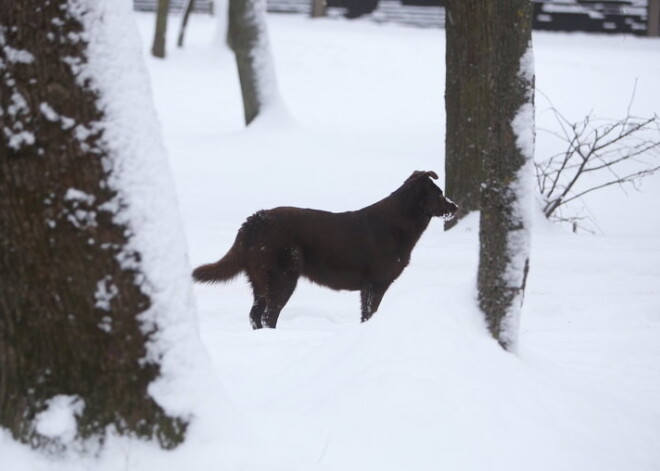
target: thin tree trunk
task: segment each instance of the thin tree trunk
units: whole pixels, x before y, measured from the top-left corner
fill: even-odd
[[[446,230],[453,227],[463,216],[480,208],[480,186],[482,179],[482,163],[489,139],[487,131],[491,118],[487,112],[492,95],[492,84],[487,78],[489,73],[490,59],[493,53],[491,24],[488,18],[492,15],[490,2],[477,2],[469,0],[447,0],[446,5],[446,89],[445,96],[446,118],[445,163],[445,191],[459,205],[459,211],[455,218],[445,223]]]
[[[194,4],[195,4],[194,0],[187,0],[187,1],[182,18],[182,22],[180,28],[177,44],[180,48],[183,46],[185,31],[186,30],[190,14],[191,14],[194,8]]]
[[[310,17],[314,18],[326,17],[327,4],[326,0],[311,0],[311,8]]]
[[[490,86],[489,96],[481,106],[488,117],[483,131],[487,139],[483,140],[482,159],[483,182],[481,186],[480,253],[478,275],[478,293],[480,307],[484,313],[492,335],[508,350],[515,350],[520,312],[529,264],[529,237],[533,188],[533,152],[534,130],[533,86],[534,78],[531,48],[531,3],[527,0],[510,0],[506,2],[495,0],[469,0],[474,6],[475,17],[486,23],[484,31],[487,39],[484,46],[488,52],[488,68],[480,79]]]
[[[139,318],[152,304],[152,299],[142,290],[141,254],[131,248],[129,227],[119,221],[115,209],[126,204],[113,189],[114,160],[104,140],[104,114],[90,80],[78,75],[88,60],[85,28],[66,0],[0,0],[0,58],[2,79],[0,83],[0,154],[0,425],[10,431],[15,438],[36,447],[63,448],[58,438],[42,434],[35,419],[55,399],[64,397],[76,411],[77,438],[104,437],[108,425],[121,433],[159,439],[162,445],[169,448],[182,441],[186,423],[168,416],[148,393],[148,386],[159,374],[160,366],[147,358],[146,346],[154,333],[154,328],[146,329]]]
[[[658,37],[660,34],[660,0],[648,0],[647,15],[647,35],[651,37]]]
[[[152,47],[152,55],[159,58],[165,58],[166,54],[166,40],[167,24],[169,9],[169,0],[158,0],[158,3],[156,15],[156,21],[154,39]]]
[[[277,93],[275,77],[266,24],[266,0],[229,0],[228,42],[230,47],[235,52],[244,107],[245,122],[249,125],[262,111],[276,99]]]

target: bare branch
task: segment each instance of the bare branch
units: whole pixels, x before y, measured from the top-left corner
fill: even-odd
[[[595,119],[591,113],[585,116],[582,121],[571,122],[549,102],[558,126],[553,130],[540,130],[566,143],[566,150],[535,164],[538,187],[545,201],[544,214],[556,220],[578,224],[579,218],[561,216],[561,207],[591,192],[617,184],[625,191],[625,185],[629,184],[637,191],[641,178],[660,171],[660,163],[652,163],[650,159],[660,159],[660,119],[657,114],[643,118],[631,115],[631,110],[635,95],[637,83],[636,83],[624,118],[619,120]],[[576,191],[581,175],[588,174],[603,175],[600,182],[590,187]],[[621,173],[620,165],[626,162],[630,163],[626,165],[627,172]],[[631,171],[630,164],[636,164],[638,168]]]
[[[632,183],[642,178],[642,177],[650,175],[660,170],[660,165],[652,168],[633,173],[634,174],[627,175],[616,180],[609,181],[605,183],[596,186],[583,191],[561,202],[561,204],[564,204],[579,198],[591,192],[613,185],[627,183]]]

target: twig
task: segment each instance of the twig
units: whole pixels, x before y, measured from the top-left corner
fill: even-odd
[[[647,118],[632,116],[631,111],[637,87],[636,81],[627,109],[627,116],[617,121],[595,119],[590,112],[581,122],[571,122],[548,101],[558,125],[558,130],[542,130],[567,144],[566,151],[554,155],[544,161],[535,164],[537,185],[545,201],[544,212],[546,217],[561,221],[570,221],[576,225],[581,218],[568,218],[561,215],[561,207],[594,191],[614,185],[620,185],[625,192],[625,184],[631,184],[634,189],[639,189],[639,180],[660,170],[660,164],[649,162],[647,157],[660,157],[660,119],[657,115]],[[579,191],[575,190],[582,176],[587,173],[606,176],[602,177],[600,182]],[[619,170],[619,165],[625,162],[630,162],[642,167],[622,174]]]

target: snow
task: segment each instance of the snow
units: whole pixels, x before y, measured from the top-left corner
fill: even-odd
[[[25,99],[22,94],[15,90],[11,96],[11,104],[7,107],[6,112],[10,117],[11,124],[13,129],[6,126],[2,127],[5,135],[9,140],[9,146],[18,151],[24,144],[30,145],[34,144],[35,140],[34,133],[24,130],[25,124],[22,120],[29,120],[30,110]],[[13,77],[7,82],[11,87],[15,83]],[[5,48],[5,53],[8,53],[8,48]],[[4,116],[4,110],[0,115]],[[4,76],[9,76],[9,73]]]
[[[39,109],[46,119],[52,122],[56,122],[61,121],[63,130],[67,130],[75,125],[75,121],[68,117],[61,115],[54,110],[50,104],[43,102],[39,105]],[[81,135],[77,135],[78,139],[80,139]]]
[[[516,140],[516,146],[520,151],[524,161],[509,187],[515,198],[511,224],[514,229],[507,236],[508,265],[503,275],[507,287],[518,291],[501,323],[499,336],[501,341],[510,352],[517,352],[521,312],[524,299],[524,289],[530,261],[531,239],[535,198],[534,176],[535,110],[533,101],[534,65],[533,45],[531,41],[520,59],[518,77],[526,88],[525,102],[520,107],[511,122],[511,127]]]
[[[369,323],[359,324],[359,295],[335,292],[301,281],[275,330],[252,331],[247,316],[253,299],[244,279],[225,285],[195,287],[200,335],[207,353],[190,346],[194,336],[185,320],[162,339],[176,348],[167,361],[170,376],[192,369],[188,382],[164,381],[156,388],[170,410],[193,411],[186,444],[169,453],[152,444],[112,436],[100,456],[54,459],[31,453],[0,432],[0,454],[13,470],[240,470],[244,471],[349,470],[622,470],[651,471],[660,468],[660,252],[657,235],[660,228],[660,175],[646,178],[642,192],[621,193],[616,187],[593,193],[583,200],[602,230],[596,235],[574,234],[535,215],[530,273],[521,319],[518,355],[507,354],[490,338],[475,305],[478,215],[472,214],[447,233],[437,219],[421,239],[405,272],[386,294],[378,312]],[[116,116],[148,136],[162,135],[171,163],[192,266],[217,260],[231,245],[243,219],[260,209],[288,204],[337,211],[360,208],[390,194],[414,170],[434,170],[442,175],[444,127],[444,32],[337,20],[310,20],[301,16],[269,16],[269,28],[281,95],[292,118],[272,112],[245,130],[234,57],[215,42],[216,19],[203,16],[192,17],[183,51],[171,44],[165,62],[147,57],[153,26],[153,15],[136,13],[162,133],[143,117],[152,93],[136,80],[130,83],[116,74]],[[535,33],[536,84],[568,118],[579,119],[589,112],[615,117],[626,111],[634,81],[638,80],[634,112],[649,115],[660,102],[658,41],[631,37]],[[139,192],[145,224],[134,228],[157,244],[179,246],[177,206],[151,160],[143,166],[126,162],[126,173],[154,183]],[[189,320],[190,300],[180,259],[154,261],[148,253],[144,262],[168,272],[158,275],[179,283],[181,292],[162,293],[161,306],[171,306],[174,327],[177,312]],[[129,149],[136,162],[163,152],[155,141],[141,147],[117,133],[115,146]],[[536,141],[536,158],[556,152],[541,135]],[[538,99],[537,122],[545,127],[552,122]],[[131,69],[142,70],[135,55],[127,54]],[[152,211],[164,220],[147,222]]]
[[[38,414],[35,420],[35,425],[36,429],[40,434],[50,438],[59,438],[62,443],[67,443],[72,441],[76,434],[76,421],[75,417],[83,412],[84,408],[84,401],[76,396],[58,395],[47,401],[47,408]]]
[[[46,118],[47,119],[52,122],[55,122],[59,120],[59,116],[54,110],[48,103],[44,103],[42,102],[39,107],[39,108],[42,113]]]
[[[97,289],[95,293],[95,301],[96,299],[95,307],[96,307],[109,312],[112,299],[118,294],[118,289],[112,282],[110,277],[106,277],[97,283]],[[105,325],[108,322],[104,322]]]
[[[265,112],[272,106],[276,107],[281,106],[277,83],[275,67],[269,41],[266,10],[266,0],[251,0],[248,4],[253,8],[247,13],[251,16],[248,21],[255,26],[259,34],[252,50],[251,60],[257,73],[255,88],[259,104]]]
[[[109,185],[117,192],[116,201],[103,206],[105,210],[113,211],[114,220],[128,227],[129,245],[117,256],[122,266],[129,268],[138,264],[144,277],[137,280],[151,300],[151,306],[139,316],[146,331],[152,330],[150,326],[155,325],[159,328],[148,346],[148,359],[161,363],[161,378],[149,388],[170,414],[189,416],[195,400],[183,394],[172,394],[176,390],[188,390],[201,376],[206,360],[200,344],[191,289],[185,239],[161,134],[153,104],[148,75],[139,49],[140,39],[133,20],[130,2],[69,0],[72,9],[85,26],[85,38],[89,43],[89,63],[80,66],[78,78],[89,77],[99,93],[101,107],[105,115],[103,121],[96,124],[104,129],[103,139],[112,157],[104,163],[110,171]],[[99,280],[96,301],[102,304],[112,295],[112,287],[106,287],[103,280]],[[78,125],[75,132],[82,137],[91,131]],[[100,328],[109,328],[108,319],[102,318]]]
[[[0,26],[0,46],[3,50],[4,56],[9,62],[16,63],[30,64],[30,63],[34,62],[34,57],[29,51],[16,49],[7,44],[5,35],[7,30],[6,26]],[[2,61],[0,61],[0,66],[2,65]]]

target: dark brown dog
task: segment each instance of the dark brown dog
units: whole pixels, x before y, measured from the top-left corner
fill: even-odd
[[[458,209],[430,179],[438,179],[437,173],[416,171],[391,195],[376,203],[357,211],[334,213],[316,210],[286,207],[260,211],[249,217],[239,230],[233,246],[220,261],[198,267],[193,272],[193,278],[199,282],[215,282],[228,281],[242,272],[246,273],[253,289],[254,303],[249,315],[253,328],[275,327],[280,313],[296,287],[298,278],[302,276],[318,284],[337,290],[361,291],[362,322],[368,320],[378,308],[384,294],[390,285],[402,272],[409,262],[411,252],[433,216],[452,217]]]

